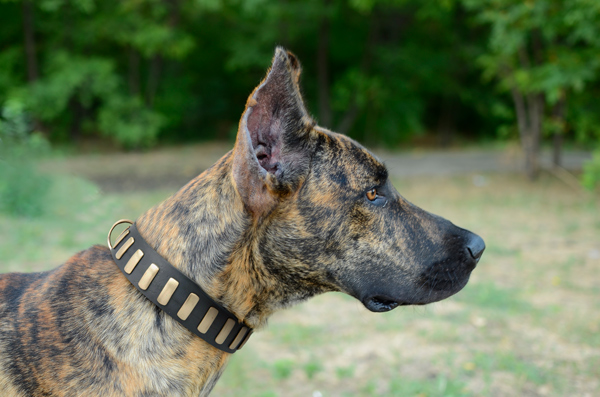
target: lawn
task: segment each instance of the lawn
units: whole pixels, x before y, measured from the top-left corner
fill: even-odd
[[[465,289],[450,299],[424,307],[402,307],[388,313],[376,314],[367,311],[358,301],[341,294],[326,294],[273,316],[267,328],[255,334],[243,350],[233,356],[226,371],[213,394],[220,396],[594,396],[600,388],[600,206],[598,198],[573,189],[547,173],[535,184],[528,183],[519,174],[486,174],[451,177],[408,178],[395,181],[395,187],[410,201],[483,236],[488,248]],[[172,186],[151,183],[135,189],[101,189],[79,176],[98,177],[80,166],[84,159],[67,157],[46,163],[43,169],[75,172],[78,176],[54,176],[52,210],[40,217],[25,219],[0,214],[0,271],[39,271],[57,266],[75,252],[94,244],[105,244],[107,230],[114,221],[121,218],[132,219],[173,192]],[[188,157],[176,150],[171,150],[174,162]],[[110,158],[110,168],[119,168],[119,158]],[[188,161],[194,162],[195,155],[189,153]],[[103,162],[102,155],[92,160]]]

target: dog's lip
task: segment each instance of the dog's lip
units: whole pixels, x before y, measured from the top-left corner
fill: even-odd
[[[410,303],[404,302],[390,297],[385,295],[371,295],[362,300],[363,305],[368,309],[373,312],[385,312],[390,311],[399,306],[410,305]]]

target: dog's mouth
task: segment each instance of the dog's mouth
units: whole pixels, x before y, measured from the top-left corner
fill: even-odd
[[[403,302],[395,300],[385,296],[380,295],[376,295],[365,298],[362,302],[366,308],[373,312],[385,312],[390,311],[399,306],[410,305],[410,303]]]

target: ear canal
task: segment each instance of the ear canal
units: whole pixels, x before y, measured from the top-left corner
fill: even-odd
[[[306,145],[302,144],[315,122],[307,114],[299,89],[298,84],[301,68],[299,61],[294,55],[279,47],[275,51],[272,65],[265,78],[249,97],[240,122],[234,154],[233,172],[238,192],[252,212],[261,213],[278,201],[281,195],[293,190],[298,186],[300,177],[308,170],[309,156]]]

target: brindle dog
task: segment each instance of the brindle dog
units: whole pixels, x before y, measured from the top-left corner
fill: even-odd
[[[316,125],[305,109],[298,85],[300,66],[295,56],[278,47],[267,76],[248,98],[234,149],[174,195],[137,218],[137,227],[143,237],[157,252],[201,286],[212,297],[252,328],[261,328],[272,313],[325,291],[342,291],[360,300],[370,311],[383,312],[401,305],[420,305],[444,299],[462,289],[485,248],[482,238],[407,202],[392,186],[385,166],[357,142]],[[230,355],[205,343],[143,297],[118,270],[107,247],[95,246],[77,254],[53,271],[28,274],[6,274],[0,277],[0,389],[5,396],[207,396],[222,372]]]

